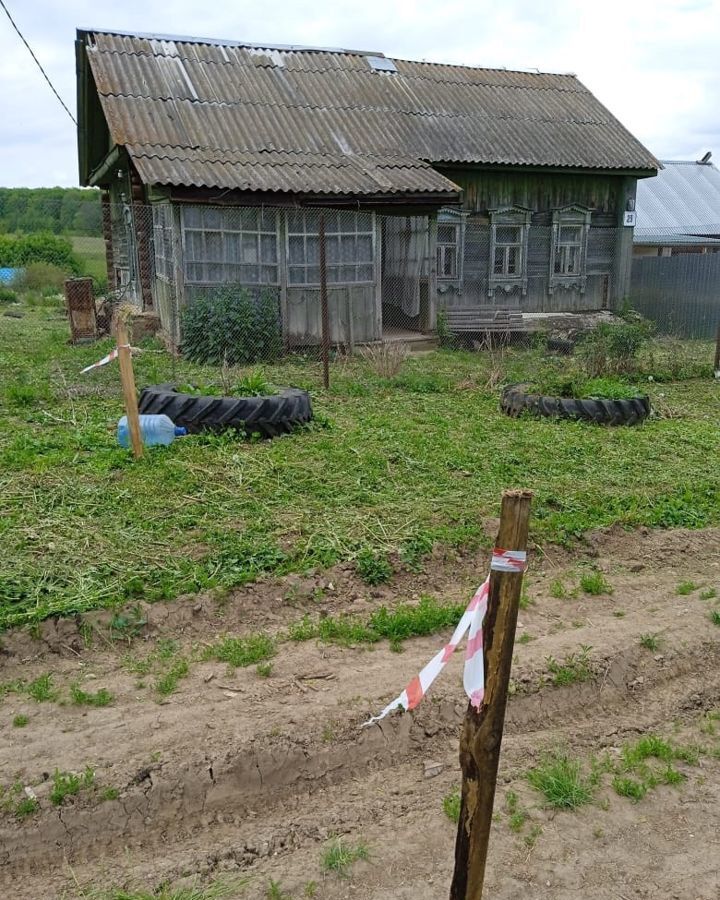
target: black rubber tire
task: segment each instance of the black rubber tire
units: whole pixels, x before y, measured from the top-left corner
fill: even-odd
[[[575,345],[572,340],[556,337],[548,337],[546,341],[546,348],[548,352],[555,353],[561,355],[572,355]]]
[[[173,384],[162,384],[145,388],[140,395],[139,410],[141,414],[165,414],[178,426],[186,428],[189,433],[235,429],[269,438],[289,433],[298,426],[309,422],[313,416],[310,398],[307,391],[293,388],[284,389],[275,395],[252,397],[223,397],[196,395],[177,392]]]
[[[589,421],[606,425],[635,425],[647,418],[651,411],[649,398],[643,395],[628,399],[609,400],[605,399],[580,399],[545,396],[526,392],[527,385],[515,384],[507,387],[503,390],[501,398],[501,410],[514,418],[525,412],[538,416]]]

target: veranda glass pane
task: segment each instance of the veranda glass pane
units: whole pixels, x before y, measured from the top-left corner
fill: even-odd
[[[308,264],[313,263],[319,263],[319,237],[312,235],[308,235],[306,239],[306,248],[305,246],[306,261]]]
[[[519,253],[516,247],[507,247],[507,257],[508,261],[507,266],[507,274],[514,275],[518,273],[519,267]]]
[[[203,220],[202,224],[205,229],[221,229],[223,226],[223,211],[216,208],[206,207],[203,212]]]
[[[455,243],[456,239],[456,228],[452,225],[438,225],[438,232],[437,237],[438,243]]]
[[[362,234],[357,236],[356,245],[356,258],[358,262],[371,263],[373,258],[372,241],[372,236]]]
[[[261,260],[265,263],[277,263],[277,243],[275,233],[272,234],[263,234],[261,237]]]
[[[205,262],[220,262],[224,261],[223,248],[223,240],[220,232],[215,232],[209,231],[205,233]]]
[[[303,236],[295,235],[290,235],[288,239],[289,253],[289,260],[290,264],[301,264],[305,261],[304,238]]]
[[[374,277],[373,266],[364,264],[357,267],[357,281],[369,282],[373,281]]]
[[[254,233],[242,233],[242,261],[245,263],[255,263],[259,262],[258,255],[258,236]]]
[[[290,266],[288,270],[288,279],[290,284],[305,284],[306,271],[304,267],[294,267]]]

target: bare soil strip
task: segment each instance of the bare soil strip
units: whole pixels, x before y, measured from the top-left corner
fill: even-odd
[[[442,799],[458,780],[457,734],[464,707],[458,658],[414,715],[397,716],[364,731],[358,726],[392,697],[439,646],[444,635],[409,640],[398,655],[385,643],[363,648],[310,643],[283,643],[269,679],[248,668],[230,674],[223,663],[198,661],[163,702],[129,670],[128,653],[137,660],[170,635],[187,654],[224,632],[279,631],[303,615],[365,610],[425,591],[460,600],[482,576],[484,553],[474,559],[438,561],[435,574],[374,597],[342,569],[318,582],[268,583],[245,589],[222,604],[195,598],[145,610],[148,623],[130,645],[96,639],[90,650],[79,639],[78,622],[46,623],[39,639],[20,632],[3,636],[2,683],[50,672],[62,699],[71,683],[112,690],[114,704],[101,708],[35,702],[24,694],[9,693],[1,704],[0,765],[5,787],[17,780],[34,788],[41,810],[20,822],[7,813],[0,820],[0,880],[18,898],[83,896],[79,886],[127,884],[148,888],[192,874],[248,876],[250,881],[237,897],[263,897],[271,876],[295,897],[314,879],[318,897],[429,898],[446,896],[452,857],[453,827],[442,812]],[[699,732],[703,712],[720,707],[720,630],[709,620],[715,601],[700,599],[701,589],[720,588],[720,534],[717,530],[632,533],[614,531],[593,537],[585,553],[572,557],[555,549],[536,555],[528,584],[532,604],[521,612],[519,633],[532,638],[518,645],[506,730],[488,896],[638,898],[718,899],[720,882],[709,860],[718,848],[720,761],[706,753],[681,787],[661,787],[636,805],[607,789],[596,804],[574,813],[550,813],[523,777],[546,749],[561,745],[583,759],[649,732],[719,748],[720,739]],[[321,875],[318,859],[333,833],[369,843],[371,860],[356,864],[349,879]],[[48,799],[53,771],[81,771],[94,768],[96,786],[55,808]],[[540,833],[532,844],[509,830],[502,808],[503,790],[516,790]],[[556,598],[558,578],[571,590],[591,564],[613,587],[612,595]],[[560,664],[586,657],[588,677],[561,688],[554,683],[549,658]],[[426,779],[424,762],[441,762],[442,774]],[[28,715],[27,728],[10,727],[16,715]],[[680,596],[676,587],[690,580],[698,587]],[[639,638],[651,632],[658,646],[643,646]],[[107,787],[118,791],[116,799],[100,799]]]

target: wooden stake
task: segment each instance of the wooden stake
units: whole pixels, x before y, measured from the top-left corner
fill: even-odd
[[[461,807],[455,850],[455,866],[449,900],[481,900],[482,894],[504,721],[523,573],[491,571],[487,612],[484,627],[484,661],[486,677],[484,701],[479,711],[468,705],[460,745],[460,760],[463,777]],[[495,549],[526,551],[532,492],[524,490],[503,492],[500,525]]]
[[[118,357],[123,395],[133,453],[136,459],[140,458],[143,454],[143,446],[141,434],[136,391],[131,352],[129,341],[126,317],[123,311],[119,309],[116,324],[116,329],[118,352]]]

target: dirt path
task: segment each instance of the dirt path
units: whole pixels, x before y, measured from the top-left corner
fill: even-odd
[[[443,641],[441,636],[411,639],[398,655],[384,642],[370,648],[283,642],[269,678],[248,667],[230,675],[222,662],[194,661],[174,692],[160,703],[143,664],[164,645],[168,655],[197,660],[219,632],[280,631],[303,616],[367,610],[426,592],[464,600],[485,564],[483,553],[476,559],[438,560],[432,577],[410,578],[374,595],[345,572],[250,587],[221,603],[195,598],[141,610],[133,641],[107,640],[107,617],[45,624],[39,636],[17,633],[3,636],[2,683],[49,674],[62,702],[75,682],[87,691],[108,688],[116,699],[104,709],[32,700],[24,693],[8,693],[0,707],[0,768],[3,784],[32,785],[41,810],[19,822],[9,813],[0,818],[0,880],[18,898],[80,897],[84,886],[129,885],[146,889],[191,875],[249,878],[237,897],[264,898],[270,877],[298,899],[313,880],[318,898],[431,898],[447,896],[454,832],[441,804],[458,780],[457,735],[463,709],[458,658],[414,715],[398,716],[366,731],[357,726],[394,696]],[[575,558],[555,549],[536,555],[527,585],[531,605],[523,610],[513,674],[487,896],[538,898],[720,898],[720,877],[714,864],[720,831],[720,742],[703,714],[720,706],[720,630],[710,620],[715,598],[701,599],[702,589],[720,589],[720,531],[597,534]],[[546,749],[562,745],[581,760],[605,750],[614,758],[623,744],[650,732],[705,749],[694,766],[681,764],[684,785],[656,787],[638,804],[616,795],[604,777],[594,803],[573,813],[548,811],[524,776]],[[368,844],[370,859],[356,863],[347,879],[322,874],[319,861],[329,838],[337,834]],[[95,785],[56,808],[48,801],[53,771],[83,771],[87,765],[95,771]],[[614,590],[610,595],[557,598],[559,579],[569,594],[589,565],[602,572]],[[548,657],[565,666],[585,657],[588,679],[562,688],[552,683]],[[515,791],[528,815],[521,833],[510,831],[502,798]],[[425,778],[425,761],[442,763],[438,777]],[[656,635],[658,647],[641,646],[640,637]],[[30,718],[25,728],[11,727],[17,715]],[[686,595],[676,593],[681,582],[696,583]],[[88,623],[94,628],[93,646],[86,648]]]

